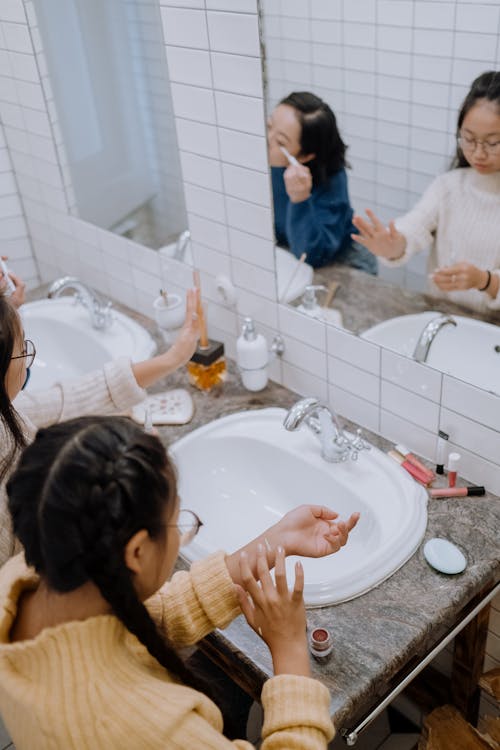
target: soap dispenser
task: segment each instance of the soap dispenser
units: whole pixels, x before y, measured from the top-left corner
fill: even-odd
[[[318,303],[316,296],[316,291],[327,291],[326,287],[322,285],[307,285],[303,294],[301,303],[297,309],[314,318],[323,319],[323,314],[322,309]]]
[[[243,385],[248,391],[260,391],[266,387],[268,379],[268,367],[269,357],[266,340],[262,334],[256,332],[253,319],[245,316],[241,334],[237,340],[236,345],[236,357]]]

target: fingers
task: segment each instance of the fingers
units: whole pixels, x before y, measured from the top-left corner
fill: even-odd
[[[270,574],[266,551],[263,544],[259,544],[257,550],[257,572],[262,587],[262,591],[268,596],[274,589],[274,584]]]
[[[245,591],[249,593],[252,598],[255,605],[262,608],[264,604],[264,598],[262,590],[252,574],[248,561],[247,553],[242,552],[239,559],[241,580]]]
[[[360,513],[358,512],[354,512],[350,517],[347,522],[347,528],[349,532],[355,527],[358,522],[360,517]]]
[[[247,593],[242,587],[235,583],[235,592],[237,596],[242,612],[250,626],[254,628],[255,616],[255,608],[251,599]]]
[[[375,230],[379,232],[385,232],[386,230],[385,226],[382,223],[374,213],[370,209],[366,209],[365,211],[372,223]]]
[[[283,547],[277,547],[275,566],[275,576],[276,588],[280,596],[285,595],[288,591],[288,585],[286,576],[285,559],[285,553]]]
[[[338,513],[325,506],[311,506],[311,510],[313,514],[316,518],[320,518],[324,520],[333,520],[338,518]]]
[[[368,222],[360,216],[354,216],[352,221],[363,237],[368,238],[372,237],[373,235],[374,226]]]
[[[301,601],[303,597],[304,583],[304,573],[302,564],[298,561],[295,565],[295,577],[294,588],[292,594],[292,601],[296,602]]]

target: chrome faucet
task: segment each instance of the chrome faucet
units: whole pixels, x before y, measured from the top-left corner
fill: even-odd
[[[48,298],[55,299],[66,289],[73,289],[75,292],[74,299],[80,303],[89,311],[92,325],[95,329],[104,330],[108,328],[112,323],[111,302],[103,299],[92,289],[74,277],[68,276],[60,278],[53,282],[48,292]]]
[[[190,230],[186,230],[179,235],[176,243],[173,258],[180,261],[184,260],[185,255],[190,239]]]
[[[418,362],[425,363],[427,359],[431,345],[436,336],[443,326],[448,325],[456,326],[457,324],[453,317],[446,315],[441,315],[441,316],[434,318],[426,324],[420,335],[413,354],[413,358]]]
[[[340,462],[348,459],[357,460],[359,451],[370,447],[361,437],[361,430],[357,430],[357,436],[352,440],[345,434],[336,414],[326,405],[313,398],[304,398],[295,403],[290,409],[284,419],[284,428],[290,431],[294,431],[300,428],[304,422],[319,439],[321,444],[321,455],[327,462]]]

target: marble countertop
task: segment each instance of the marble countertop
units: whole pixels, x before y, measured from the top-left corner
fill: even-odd
[[[408,290],[356,269],[340,264],[332,264],[315,270],[313,279],[313,283],[327,286],[333,281],[339,282],[339,286],[330,306],[341,312],[344,326],[349,331],[360,333],[374,325],[393,317],[414,313],[419,313],[431,310],[449,314],[476,318],[498,325],[500,321],[498,313],[489,315],[482,314],[456,304],[428,294]],[[299,304],[301,300],[295,300],[293,304]]]
[[[313,660],[313,674],[329,687],[332,698],[332,715],[338,728],[377,702],[394,676],[413,658],[423,656],[455,622],[460,612],[477,593],[500,580],[500,499],[488,493],[483,497],[429,500],[427,530],[421,547],[402,568],[372,591],[344,604],[308,610],[308,628],[327,627],[333,635],[334,651],[323,664]],[[239,410],[275,406],[287,408],[297,400],[298,395],[272,382],[263,392],[252,394],[244,391],[234,368],[230,363],[228,379],[220,392],[205,395],[189,387],[195,401],[195,414],[191,423],[185,426],[160,428],[161,438],[168,444],[205,422]],[[227,655],[232,655],[251,676],[251,681],[261,682],[272,674],[272,662],[267,648],[240,616],[226,629],[210,636],[210,651],[220,649],[226,653],[222,660],[227,662]],[[452,540],[466,555],[469,564],[463,574],[455,576],[443,575],[430,568],[423,557],[422,548],[426,540],[436,536]],[[371,443],[386,451],[393,446],[381,437],[364,431]],[[168,379],[168,387],[186,387],[187,379],[181,371]],[[350,431],[357,426],[342,420]],[[315,502],[312,490],[311,496],[303,501]]]
[[[330,689],[332,700],[332,716],[338,728],[344,726],[376,703],[396,674],[413,659],[423,656],[456,621],[461,611],[479,592],[500,580],[500,499],[490,494],[483,497],[429,500],[428,523],[424,541],[435,536],[446,537],[459,546],[467,557],[468,565],[463,574],[447,576],[434,571],[424,560],[421,546],[408,562],[387,580],[371,591],[349,602],[334,606],[308,610],[308,627],[327,627],[333,634],[334,651],[323,664],[313,660],[313,674]],[[153,392],[178,387],[186,387],[194,398],[195,414],[188,425],[160,427],[160,436],[167,446],[187,433],[211,420],[237,411],[275,406],[288,408],[300,397],[273,381],[259,394],[244,390],[234,364],[228,361],[228,380],[221,389],[208,394],[189,386],[185,368],[149,389]],[[267,647],[240,616],[225,631],[216,631],[207,638],[207,645],[212,653],[220,654],[223,662],[230,663],[232,672],[239,672],[253,684],[259,684],[272,674],[271,658]],[[147,318],[116,305],[144,325],[162,346],[154,323]],[[364,431],[364,435],[375,445],[386,452],[392,446],[381,437]],[[31,299],[42,296],[45,286],[29,294]],[[342,420],[350,431],[357,426]],[[314,502],[313,489],[310,497],[303,500]]]

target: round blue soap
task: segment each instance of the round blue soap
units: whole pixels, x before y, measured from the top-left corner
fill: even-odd
[[[462,572],[466,569],[467,562],[465,557],[459,548],[448,540],[441,538],[432,538],[426,542],[423,549],[423,553],[426,560],[431,566],[440,572],[447,574],[456,574]]]

